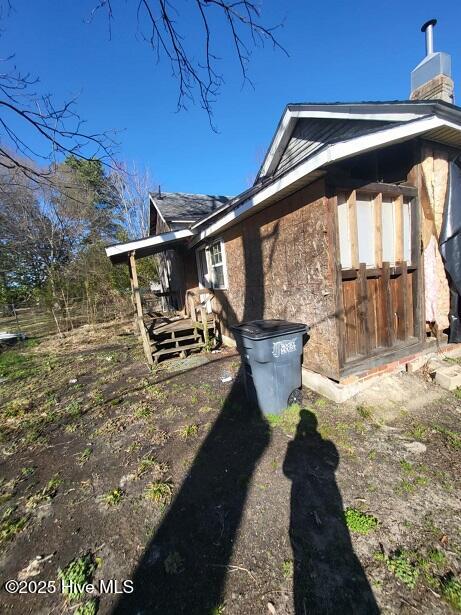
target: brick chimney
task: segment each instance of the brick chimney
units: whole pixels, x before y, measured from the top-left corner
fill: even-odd
[[[420,30],[426,34],[426,56],[411,73],[411,90],[410,99],[437,99],[452,103],[454,102],[454,85],[451,75],[451,56],[443,52],[434,52],[433,45],[433,29],[437,22],[436,18],[426,22]]]

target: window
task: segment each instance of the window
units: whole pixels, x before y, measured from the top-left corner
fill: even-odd
[[[223,289],[227,288],[227,275],[223,240],[219,240],[209,245],[201,247],[197,251],[197,261],[199,280],[200,286],[208,288]]]
[[[388,262],[393,265],[400,261],[405,261],[411,265],[411,200],[407,197],[355,192],[338,194],[338,221],[340,261],[343,269],[358,269],[360,263],[365,263],[368,268],[381,267],[383,262]]]

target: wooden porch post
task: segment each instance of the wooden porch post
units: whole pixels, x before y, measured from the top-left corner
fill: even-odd
[[[130,279],[133,299],[136,310],[136,321],[139,334],[140,334],[146,359],[149,366],[154,366],[150,344],[144,324],[142,309],[141,298],[139,289],[135,257],[135,253],[131,252],[129,255],[129,261]]]

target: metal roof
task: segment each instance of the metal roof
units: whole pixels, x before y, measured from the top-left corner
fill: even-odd
[[[150,193],[150,197],[151,201],[159,212],[164,221],[168,223],[174,222],[185,223],[192,223],[210,214],[229,201],[229,197],[220,195],[214,195],[196,194],[177,192],[163,192],[161,193]]]
[[[414,101],[369,102],[353,103],[306,103],[288,104],[284,111],[256,179],[255,184],[265,177],[273,177],[279,173],[279,164],[287,149],[301,144],[291,142],[301,121],[306,119],[305,126],[309,123],[314,133],[313,142],[317,138],[320,146],[320,136],[325,138],[323,146],[327,146],[337,140],[347,140],[353,138],[358,135],[341,134],[342,128],[336,140],[333,135],[316,135],[314,131],[323,129],[317,124],[320,120],[353,122],[358,127],[358,123],[381,122],[389,126],[401,123],[407,123],[426,116],[434,115],[459,122],[461,117],[461,109],[455,105],[437,100],[418,100]],[[307,155],[295,158],[294,164],[312,155],[313,151],[308,151]],[[284,170],[289,170],[293,165],[286,164]],[[306,141],[311,140],[309,133]],[[302,137],[298,136],[298,140],[303,141]],[[356,129],[351,125],[351,130]],[[308,149],[311,143],[307,143]]]
[[[297,121],[290,139],[277,166],[277,174],[282,173],[296,164],[301,160],[313,154],[324,146],[340,141],[350,139],[379,130],[385,126],[389,127],[398,124],[394,122],[354,120],[326,119],[303,119]]]

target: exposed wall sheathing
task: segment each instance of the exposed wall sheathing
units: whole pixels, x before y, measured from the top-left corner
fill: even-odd
[[[304,350],[304,366],[338,380],[339,375],[337,327],[335,319],[336,301],[329,251],[327,228],[327,213],[328,201],[324,194],[324,181],[318,181],[243,221],[223,234],[227,262],[228,280],[228,289],[224,291],[215,290],[214,310],[220,317],[223,333],[229,335],[231,325],[241,321],[263,318],[278,318],[305,323],[311,327],[310,338]]]

